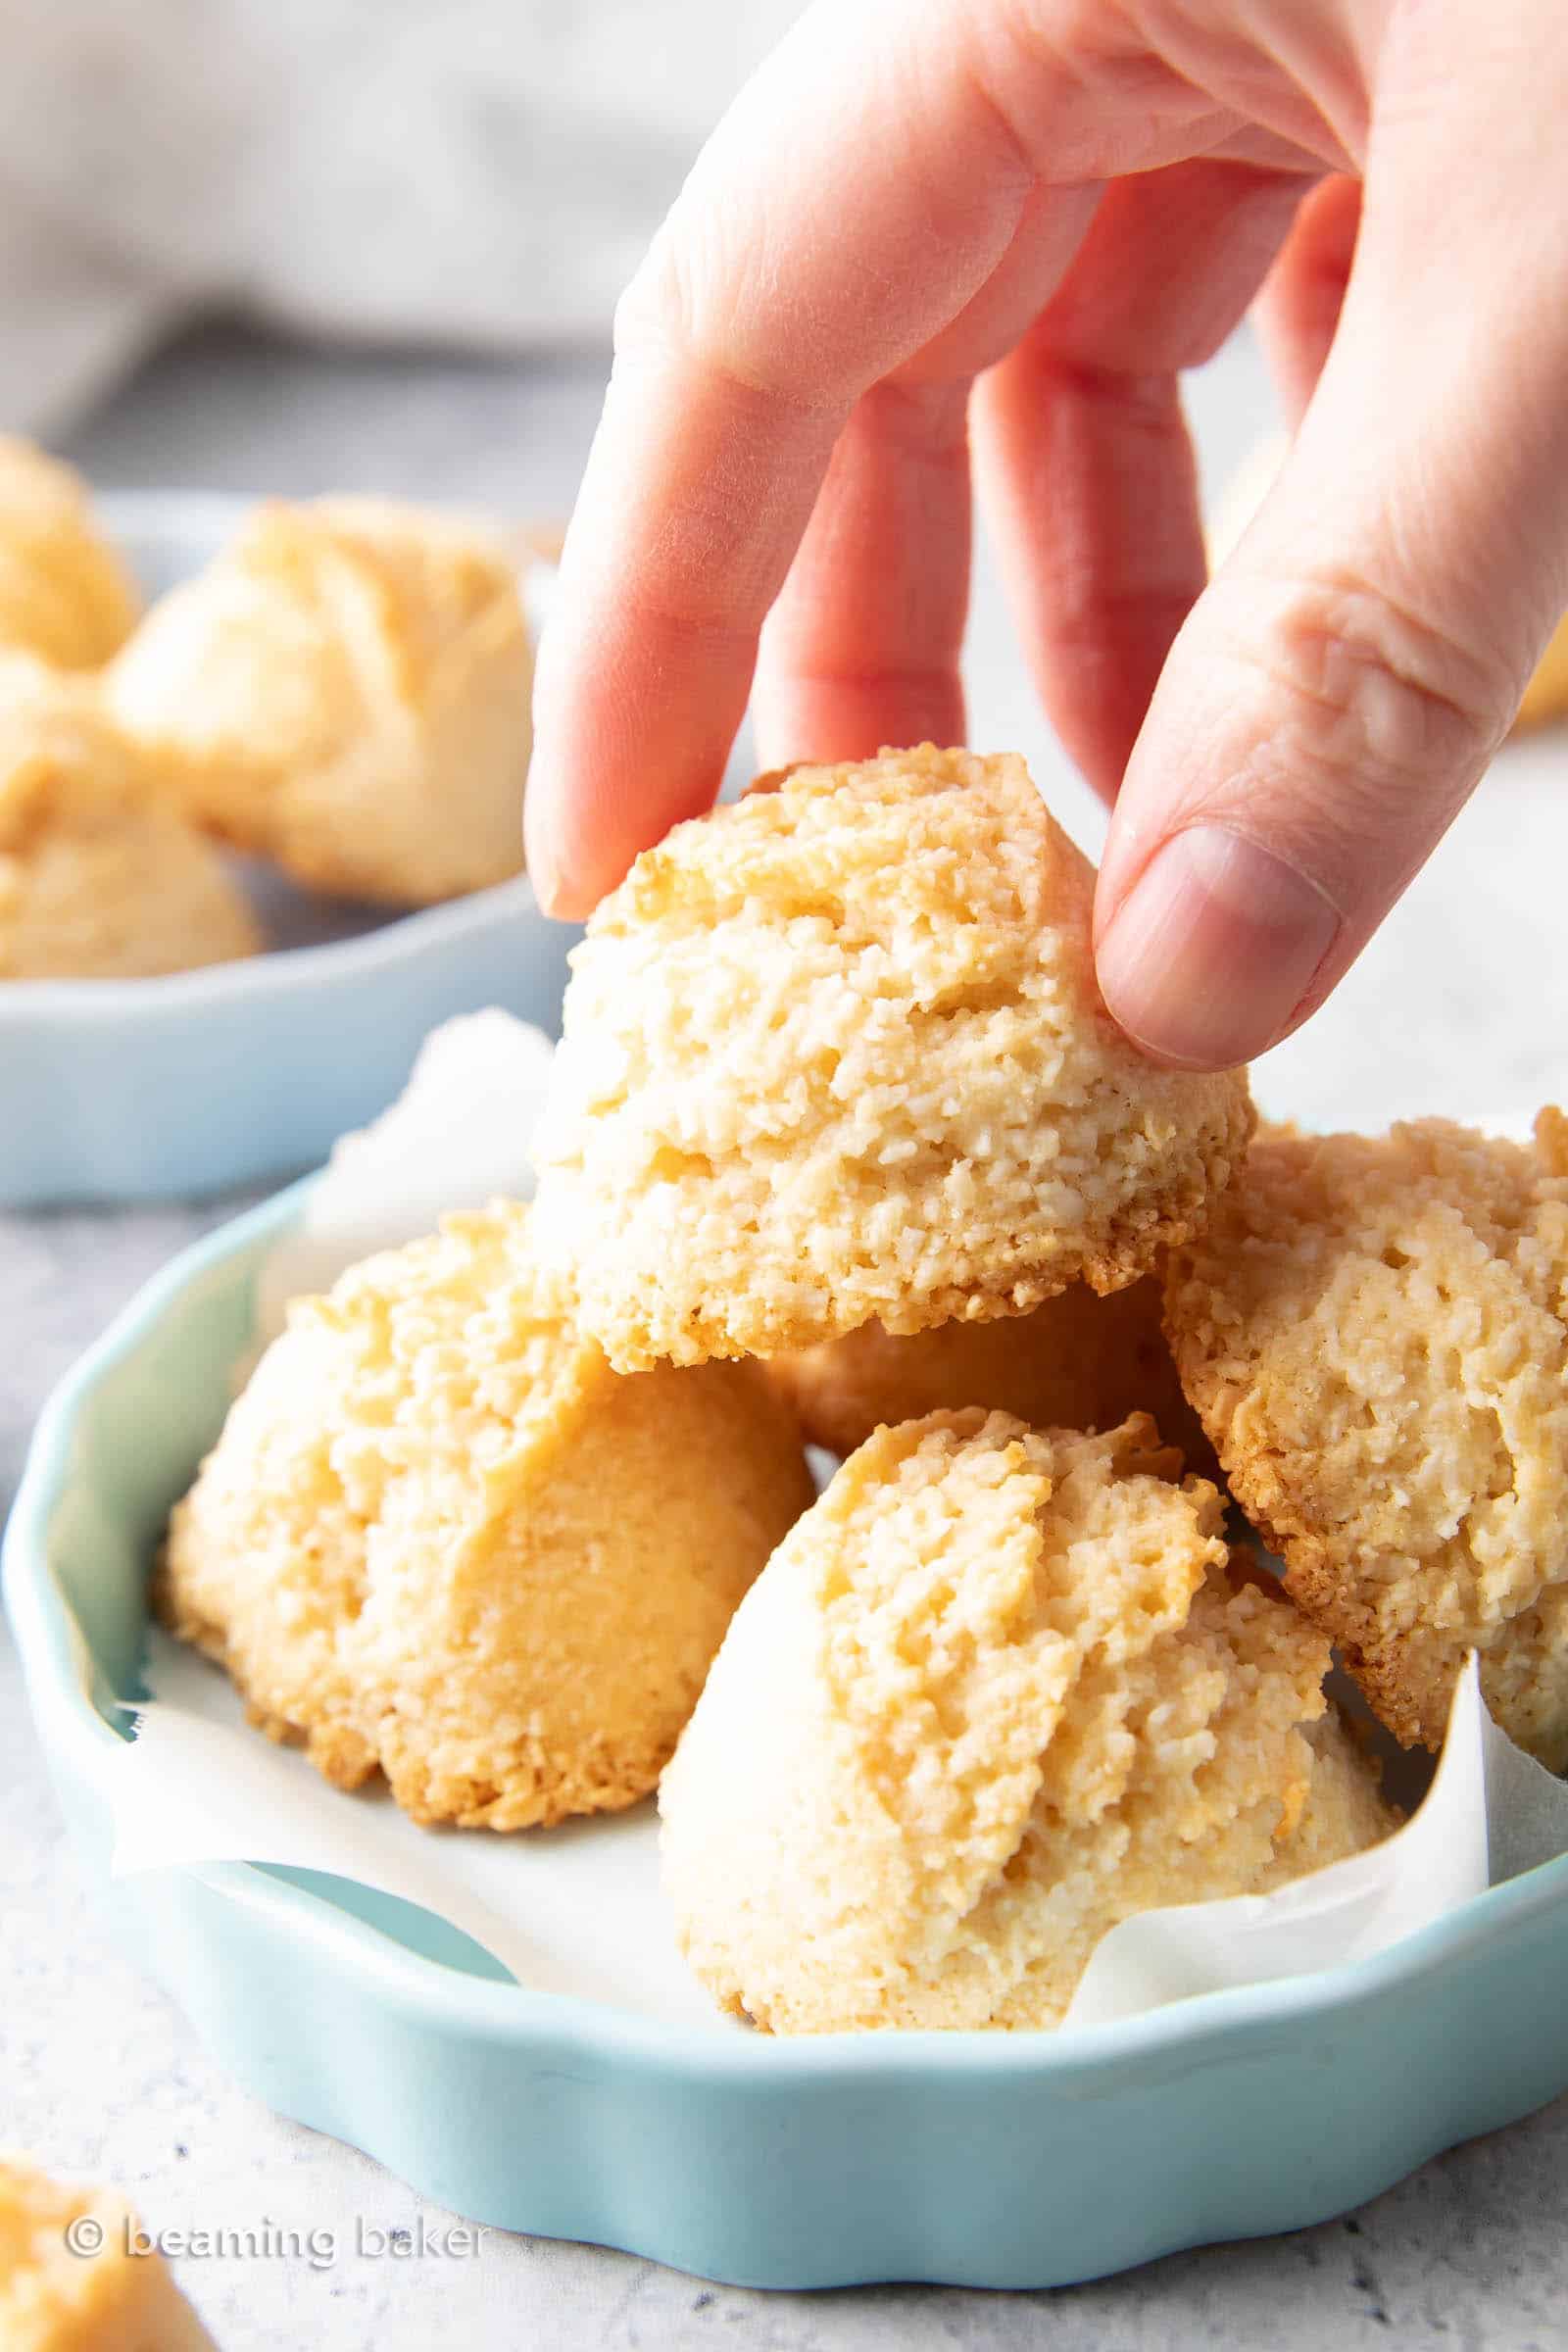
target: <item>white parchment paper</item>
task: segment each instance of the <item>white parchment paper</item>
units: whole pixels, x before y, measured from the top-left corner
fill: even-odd
[[[533,1186],[528,1145],[548,1082],[553,1047],[543,1032],[497,1008],[451,1020],[426,1039],[401,1098],[371,1127],[343,1137],[311,1193],[300,1226],[273,1250],[258,1282],[258,1341],[263,1346],[280,1331],[289,1298],[327,1288],[345,1268],[377,1250],[399,1245],[431,1230],[447,1211],[481,1207],[493,1198],[531,1198]]]
[[[194,1653],[155,1633],[136,1737],[116,1773],[116,1875],[232,1859],[318,1871],[394,1894],[449,1921],[489,1952],[521,1984],[727,2034],[741,2030],[713,2009],[677,1955],[658,1889],[657,1817],[651,1801],[622,1815],[511,1835],[417,1830],[380,1790],[348,1795],[327,1785],[297,1752],[273,1746],[247,1729],[228,1681]],[[1456,1690],[1445,1752],[1428,1793],[1404,1828],[1377,1848],[1272,1893],[1146,1913],[1119,1925],[1093,1955],[1062,2029],[1111,2020],[1208,1990],[1293,1976],[1369,1955],[1425,1927],[1498,1881],[1568,1850],[1568,1789],[1514,1746],[1487,1715],[1473,1659]],[[259,1286],[260,1337],[275,1332],[288,1297],[325,1285],[359,1256],[428,1231],[442,1211],[531,1190],[527,1146],[549,1069],[549,1041],[505,1014],[491,1011],[449,1024],[430,1039],[401,1102],[369,1129],[341,1143],[296,1232],[277,1247]]]

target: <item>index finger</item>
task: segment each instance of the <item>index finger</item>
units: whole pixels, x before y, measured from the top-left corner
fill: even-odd
[[[701,159],[619,312],[615,368],[563,559],[560,606],[540,658],[527,808],[528,864],[541,900],[555,913],[583,913],[670,824],[710,805],[747,701],[760,628],[803,534],[838,434],[859,395],[917,355],[973,302],[1004,258],[1042,179],[1084,180],[1180,153],[1194,122],[1212,129],[1214,106],[1174,76],[1157,135],[1146,78],[1129,128],[1100,85],[1117,62],[1107,46],[1091,73],[996,0],[954,11],[880,5],[847,10],[840,3],[811,9],[739,100]],[[1118,28],[1105,36],[1135,54],[1137,36]]]

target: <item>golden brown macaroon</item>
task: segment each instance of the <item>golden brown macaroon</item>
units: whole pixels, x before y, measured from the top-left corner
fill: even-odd
[[[576,1284],[584,1322],[619,1368],[808,1348],[878,1319],[893,1332],[1025,1313],[1077,1279],[1112,1292],[1147,1272],[1161,1245],[1196,1228],[1244,1151],[1252,1118],[1244,1075],[1197,1076],[1154,1066],[1140,1055],[1106,1014],[1094,978],[1090,928],[1094,871],[1046,811],[1022,761],[925,747],[851,766],[795,768],[767,791],[680,827],[638,860],[575,950],[562,1045],[537,1144],[540,1250]]]
[[[655,1786],[740,1596],[812,1494],[797,1427],[758,1366],[717,1366],[622,1380],[548,1300],[535,1274],[524,1209],[501,1203],[348,1272],[326,1298],[296,1301],[171,1525],[161,1596],[167,1621],[228,1667],[258,1725],[276,1738],[300,1738],[325,1776],[351,1788],[381,1768],[398,1802],[417,1820],[510,1829],[630,1804]]]
[[[1403,1820],[1401,1812],[1382,1793],[1381,1769],[1348,1718],[1331,1700],[1322,1716],[1303,1730],[1314,1756],[1308,1799],[1294,1832],[1278,1845],[1275,1861],[1258,1882],[1264,1891],[1341,1860],[1377,1843]]]
[[[264,945],[254,916],[212,846],[158,797],[139,758],[99,714],[86,692],[28,656],[0,653],[0,980],[134,977],[172,972],[249,956]]]
[[[1136,1411],[1148,1412],[1190,1468],[1208,1476],[1213,1466],[1212,1450],[1181,1390],[1160,1323],[1161,1286],[1152,1276],[1102,1297],[1078,1281],[1026,1315],[989,1322],[953,1321],[920,1333],[896,1336],[876,1322],[815,1348],[770,1358],[767,1369],[793,1402],[808,1442],[845,1456],[881,1425],[895,1425],[938,1410],[979,1405],[1010,1413],[1031,1426],[1104,1430]]]
[[[1260,1889],[1372,1841],[1396,1821],[1362,1764],[1363,1806],[1348,1801],[1348,1742],[1327,1749],[1333,1785],[1320,1813],[1319,1748],[1329,1643],[1276,1593],[1227,1578],[1216,1491],[1194,1478],[1178,1485],[1146,1416],[1102,1436],[1029,1431],[1008,1416],[969,1410],[881,1430],[851,1457],[742,1603],[661,1788],[662,1878],[684,1954],[721,2005],[780,2034],[897,2028],[1044,2028],[1059,2022],[1094,1947],[1115,1923],[1142,1910]]]
[[[1556,722],[1568,716],[1568,615],[1564,615],[1543,654],[1524,695],[1515,724],[1521,730]]]
[[[476,522],[386,503],[344,499],[259,508],[223,556],[160,601],[108,672],[104,688],[116,721],[152,751],[192,816],[243,849],[274,858],[308,888],[395,905],[431,903],[502,881],[521,869],[521,804],[531,740],[532,658],[514,563]]]
[[[131,633],[141,606],[124,564],[95,527],[83,482],[72,469],[24,440],[0,435],[0,646],[27,652],[64,670],[91,670],[105,663]]]
[[[1457,1668],[1474,1645],[1488,1705],[1510,1736],[1555,1771],[1568,1766],[1568,1124],[1544,1111],[1532,1146],[1498,1142],[1439,1120],[1396,1126],[1386,1137],[1264,1135],[1205,1236],[1173,1255],[1166,1297],[1167,1327],[1184,1386],[1212,1440],[1236,1496],[1285,1565],[1288,1590],[1333,1639],[1378,1715],[1402,1742],[1441,1746]]]
[[[6,2352],[213,2352],[213,2341],[176,2286],[160,2251],[132,2251],[135,2218],[115,2191],[58,2185],[24,2158],[0,2157],[0,2344]]]

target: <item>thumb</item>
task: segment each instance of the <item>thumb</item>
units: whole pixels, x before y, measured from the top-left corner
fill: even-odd
[[[1446,829],[1510,724],[1533,664],[1568,598],[1568,211],[1555,192],[1551,157],[1568,86],[1544,88],[1540,44],[1515,62],[1505,41],[1490,51],[1480,83],[1424,70],[1408,82],[1423,98],[1391,109],[1396,130],[1371,136],[1361,235],[1338,335],[1291,456],[1258,516],[1197,605],[1174,645],[1132,757],[1113,817],[1097,902],[1097,964],[1108,1009],[1150,1054],[1190,1067],[1218,1068],[1249,1059],[1289,1034],[1330,993]],[[1444,85],[1481,103],[1460,122]],[[1400,70],[1390,39],[1379,75]]]

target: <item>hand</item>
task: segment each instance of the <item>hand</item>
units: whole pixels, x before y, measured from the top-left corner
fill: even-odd
[[[971,466],[989,510],[1034,677],[1066,745],[1114,808],[1096,906],[1099,977],[1112,1012],[1152,1054],[1200,1068],[1244,1060],[1289,1033],[1334,987],[1476,785],[1568,594],[1568,56],[1554,0],[831,0],[810,10],[720,124],[620,308],[614,373],[564,560],[561,606],[541,661],[527,819],[530,869],[552,910],[584,913],[646,844],[710,803],[754,679],[761,762],[864,757],[884,743],[962,740],[957,658],[967,597]],[[1264,327],[1299,423],[1289,460],[1252,526],[1208,585],[1178,373],[1212,354],[1261,287]]]

